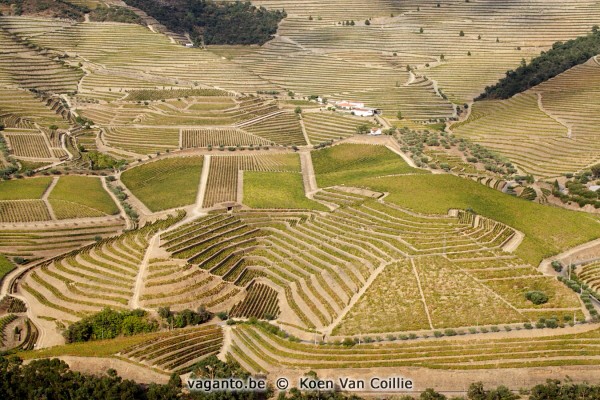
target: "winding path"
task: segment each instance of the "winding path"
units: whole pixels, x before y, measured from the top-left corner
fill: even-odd
[[[146,275],[153,251],[153,249],[159,247],[160,235],[163,233],[159,230],[152,238],[149,243],[144,256],[137,275],[133,295],[129,303],[130,308],[135,309],[141,308],[140,305],[140,298],[141,292],[143,288],[144,279]]]
[[[331,335],[333,330],[343,319],[346,315],[354,306],[372,284],[379,275],[384,271],[386,267],[390,263],[386,263],[381,265],[373,271],[365,283],[358,292],[356,292],[344,309],[339,313],[337,317],[333,320],[331,324],[323,329],[322,332],[328,335]]]
[[[210,170],[211,160],[211,155],[205,155],[204,157],[203,166],[200,179],[194,211],[196,213],[200,213],[203,208],[203,205],[207,190],[208,179]]]
[[[427,316],[429,325],[432,330],[434,329],[431,316],[429,310],[424,293],[422,289],[422,287],[419,275],[413,258],[410,259],[410,260],[413,271],[413,273],[417,281],[417,283],[422,302]]]
[[[133,229],[133,223],[126,213],[124,208],[122,204],[113,192],[109,188],[105,177],[101,177],[101,182],[104,189],[109,195],[115,203],[119,210],[119,215],[125,220],[126,224],[126,230]]]
[[[223,344],[220,351],[217,356],[218,359],[224,362],[227,362],[227,355],[230,351],[232,343],[232,330],[231,326],[222,325],[223,333]]]
[[[543,103],[542,94],[541,92],[537,92],[537,101],[539,109],[549,117],[558,123],[566,128],[567,128],[567,136],[570,140],[572,137],[572,129],[571,125],[566,122],[559,117],[554,115],[548,110],[544,107]]]
[[[49,196],[57,184],[59,180],[59,177],[53,177],[53,179],[50,185],[48,186],[43,195],[42,198],[47,208],[52,220],[57,221],[57,218],[51,205],[49,201]]]
[[[315,192],[319,190],[313,165],[312,161],[312,157],[310,151],[304,149],[299,152],[301,164],[301,169],[303,178],[305,193],[308,198],[312,198]]]

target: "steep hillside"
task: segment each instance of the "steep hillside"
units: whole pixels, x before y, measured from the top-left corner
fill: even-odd
[[[507,99],[518,93],[525,91],[560,74],[577,65],[583,64],[592,57],[600,54],[600,32],[597,24],[591,33],[586,36],[564,42],[556,42],[549,51],[543,52],[528,63],[523,59],[520,67],[515,70],[506,71],[506,77],[502,79],[495,85],[486,87],[485,92],[480,95],[478,99]]]

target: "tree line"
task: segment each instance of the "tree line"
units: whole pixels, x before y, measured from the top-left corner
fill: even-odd
[[[560,74],[577,65],[582,64],[600,53],[600,30],[598,26],[594,26],[590,34],[565,42],[556,42],[549,51],[543,52],[529,63],[523,59],[520,66],[515,70],[506,71],[506,76],[495,85],[486,87],[484,92],[475,100],[494,99],[508,99],[514,95],[525,91]]]
[[[106,308],[97,313],[91,314],[74,323],[70,324],[68,328],[63,331],[63,335],[68,343],[107,339],[111,339],[121,336],[128,336],[157,331],[161,326],[161,322],[172,328],[182,328],[202,324],[210,320],[214,315],[201,305],[197,311],[187,309],[177,312],[171,311],[169,307],[159,308],[158,314],[162,321],[156,320],[147,312],[141,309],[125,311],[118,311]]]
[[[170,0],[166,1],[154,0],[124,0],[129,5],[141,9],[164,25],[170,30],[182,34],[188,33],[196,45],[206,44],[223,45],[240,45],[263,44],[270,40],[277,31],[279,22],[287,16],[284,10],[269,11],[263,7],[255,7],[249,2],[242,2],[218,3],[207,0]]]
[[[167,384],[156,384],[142,385],[131,380],[121,379],[115,370],[109,369],[104,375],[90,375],[72,371],[64,361],[57,359],[45,359],[35,360],[26,365],[18,356],[0,356],[0,398],[8,400],[37,399],[104,400],[265,400],[274,396],[273,387],[262,393],[244,392],[222,392],[204,393],[183,391],[183,383],[178,375],[172,374]],[[523,395],[529,396],[529,400],[558,400],[587,399],[591,400],[600,398],[600,385],[565,383],[556,380],[549,380],[544,384],[540,384],[528,390],[523,390]],[[202,378],[246,378],[250,375],[235,361],[222,362],[213,355],[196,364],[191,377]],[[486,389],[481,382],[471,384],[465,397],[452,397],[451,400],[516,400],[524,398],[503,386],[493,389]],[[277,400],[363,400],[359,397],[338,392],[309,391],[302,392],[294,388],[286,392],[279,392]],[[445,400],[449,398],[430,388],[419,395],[396,397],[400,400]]]
[[[132,11],[122,7],[114,6],[108,7],[101,5],[92,9],[84,4],[77,4],[64,0],[0,0],[0,4],[4,4],[10,6],[12,15],[25,15],[42,13],[53,17],[83,21],[85,14],[90,14],[90,21],[95,21],[102,22],[106,21],[128,23],[141,23],[141,18]]]

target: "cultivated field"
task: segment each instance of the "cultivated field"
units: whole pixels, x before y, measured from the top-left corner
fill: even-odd
[[[236,128],[214,128],[210,129],[196,129],[192,130],[186,129],[182,131],[181,147],[186,148],[210,147],[231,146],[257,146],[257,147],[269,145],[270,141],[261,137],[253,135]]]
[[[49,201],[56,214],[58,219],[63,219],[89,217],[117,214],[119,210],[113,200],[104,189],[100,180],[81,176],[66,176],[59,179],[57,184],[52,190],[49,196]],[[81,195],[85,192],[85,196]]]
[[[129,190],[153,212],[194,204],[198,190],[203,163],[203,157],[187,157],[159,160],[144,164],[128,170],[121,175],[122,182]]]
[[[326,207],[319,203],[311,200],[306,197],[301,173],[295,172],[263,172],[245,171],[243,175],[243,203],[252,208],[261,209],[303,209],[326,210]]]
[[[46,178],[46,177],[4,182],[0,183],[0,222],[26,222],[110,216],[118,213],[118,208],[112,199],[104,189],[99,178],[80,176],[65,176],[58,178]]]
[[[238,156],[216,155],[211,157],[210,170],[208,177],[207,193],[204,199],[204,207],[209,208],[220,203],[233,202],[237,201],[238,193],[238,181],[239,171],[278,172],[300,172],[300,165],[298,156],[291,154],[283,155],[252,155]]]
[[[384,146],[349,144],[342,144],[314,152],[312,156],[318,184],[322,187],[332,186],[340,184],[352,184],[370,178],[425,172],[410,167],[398,156]]]

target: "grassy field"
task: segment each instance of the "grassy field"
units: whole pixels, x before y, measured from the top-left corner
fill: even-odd
[[[60,178],[57,184],[52,191],[49,197],[51,201],[57,200],[70,203],[75,203],[98,211],[105,214],[112,215],[117,214],[119,210],[115,203],[103,187],[100,179],[92,177],[76,176],[65,176]]]
[[[124,337],[120,337],[110,340],[105,340],[68,344],[44,349],[37,351],[27,351],[18,353],[19,357],[25,360],[31,359],[46,358],[62,356],[95,357],[109,357],[131,346],[145,342],[162,335],[158,333],[139,335]]]
[[[339,335],[362,333],[375,333],[429,329],[426,312],[420,295],[417,282],[411,264],[407,261],[387,266],[365,293],[334,330],[334,334]]]
[[[342,144],[311,153],[319,187],[325,187],[343,184],[351,185],[362,181],[366,178],[371,179],[377,177],[402,174],[425,172],[409,167],[402,158],[383,146],[355,144]]]
[[[521,308],[538,309],[546,309],[567,307],[576,308],[580,307],[580,303],[569,288],[563,285],[556,285],[556,278],[544,277],[519,277],[514,279],[491,281],[486,282],[486,285],[490,287],[494,290],[502,293],[505,298],[517,307]],[[549,300],[546,304],[536,305],[526,299],[525,294],[530,291],[541,291],[548,295]]]
[[[0,279],[1,279],[10,272],[15,269],[15,266],[2,254],[0,254]]]
[[[315,201],[308,199],[305,195],[303,186],[302,175],[298,173],[274,172],[262,172],[244,171],[244,204],[254,208],[306,209],[323,210],[327,210],[326,207]]]
[[[122,182],[153,212],[189,205],[195,202],[203,161],[203,157],[190,157],[188,158],[166,159],[153,162],[136,167],[123,173],[121,177]]]
[[[46,177],[38,178],[22,180],[15,180],[0,182],[0,200],[12,200],[35,199],[41,198],[44,192],[50,184],[53,178]]]
[[[600,224],[597,216],[565,210],[560,208],[544,206],[507,195],[474,182],[449,175],[414,176],[399,176],[376,179],[368,178],[349,180],[354,184],[367,186],[375,190],[391,193],[385,200],[419,212],[445,214],[452,208],[472,209],[477,213],[504,223],[519,230],[525,234],[525,239],[515,252],[526,261],[536,265],[543,259],[577,245],[600,237]]]

